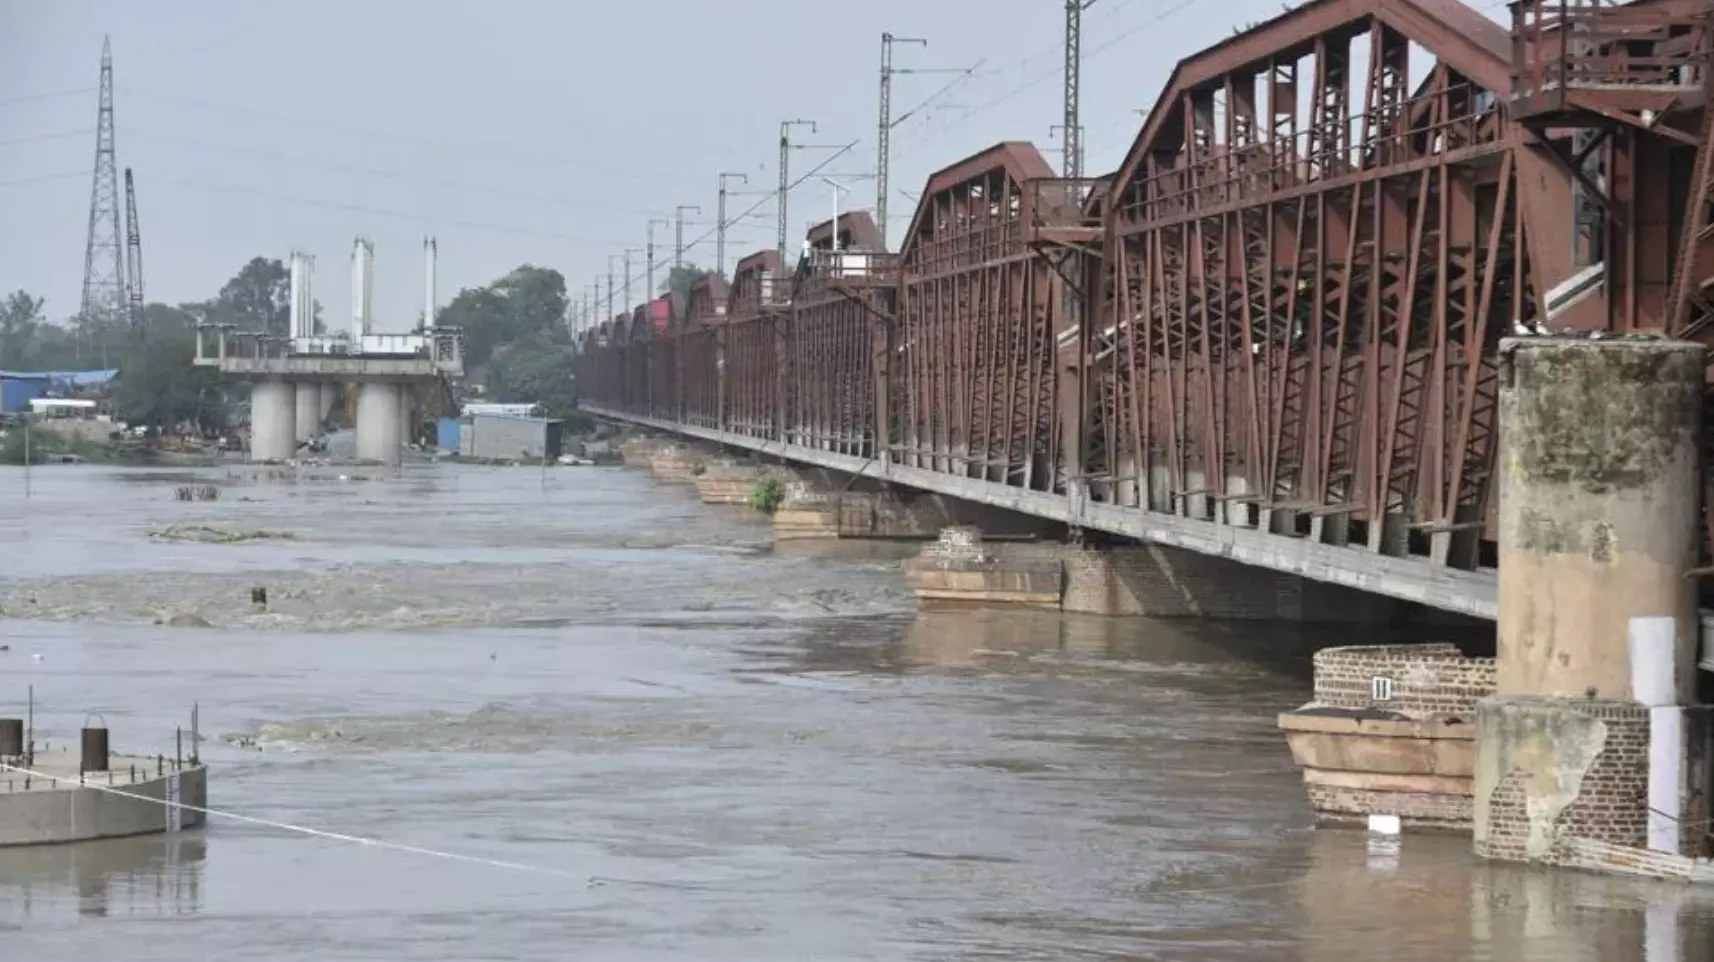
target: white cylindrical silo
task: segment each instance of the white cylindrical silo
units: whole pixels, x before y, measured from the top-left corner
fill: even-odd
[[[425,276],[423,328],[433,328],[435,320],[437,244],[433,235],[428,235],[424,240]]]
[[[358,340],[370,332],[373,279],[373,245],[367,238],[359,236],[355,239],[352,258],[352,337]]]

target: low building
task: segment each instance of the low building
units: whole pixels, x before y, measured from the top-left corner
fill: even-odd
[[[47,396],[51,388],[51,381],[45,374],[0,372],[0,413],[23,413],[29,409],[31,401]]]
[[[529,461],[558,459],[562,452],[562,420],[504,414],[473,414],[460,420],[459,454],[463,457],[485,460],[512,460]]]
[[[461,438],[462,428],[460,420],[456,418],[442,418],[437,421],[437,447],[442,453],[455,454],[461,452]]]

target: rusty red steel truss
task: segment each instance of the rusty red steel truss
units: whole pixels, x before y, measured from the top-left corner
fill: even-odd
[[[1714,111],[1706,110],[1714,0],[1662,0],[1615,7],[1579,0],[1516,2],[1509,29],[1452,0],[1316,0],[1179,62],[1118,171],[1100,180],[1059,180],[1029,143],[1005,142],[932,175],[897,257],[882,251],[866,214],[818,225],[791,276],[769,251],[742,260],[727,298],[704,289],[672,336],[658,337],[638,323],[590,333],[578,361],[581,395],[597,406],[967,478],[1469,569],[1493,564],[1499,339],[1525,327],[1714,337]]]

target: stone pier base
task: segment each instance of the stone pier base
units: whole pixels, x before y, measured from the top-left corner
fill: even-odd
[[[1052,606],[1070,612],[1101,615],[1370,624],[1386,624],[1393,616],[1399,604],[1388,599],[1175,548],[1155,545],[1079,546],[1044,540],[985,541],[976,526],[949,526],[906,569],[919,598],[1000,602],[1015,598],[1040,607],[1053,594]],[[824,510],[818,517],[824,530],[837,526],[841,536],[855,524],[850,511]]]
[[[760,466],[727,461],[707,464],[702,473],[693,479],[701,502],[708,504],[747,505],[757,482],[765,472]]]
[[[624,439],[616,446],[622,462],[625,466],[646,469],[650,467],[656,454],[668,446],[669,442],[659,437],[644,435],[636,435]]]
[[[1476,702],[1494,689],[1494,659],[1465,657],[1455,645],[1436,643],[1323,649],[1314,656],[1314,696],[1309,703],[1278,718],[1295,761],[1303,768],[1308,797],[1319,822],[1330,824],[1363,824],[1371,814],[1398,815],[1405,827],[1471,831]]]
[[[650,462],[650,471],[658,482],[686,484],[692,483],[701,472],[704,464],[702,456],[696,450],[680,445],[670,445],[655,452]]]
[[[1497,696],[1482,700],[1476,714],[1481,749],[1474,778],[1475,852],[1483,858],[1565,865],[1568,860],[1567,841],[1581,839],[1636,849],[1647,848],[1649,818],[1650,708],[1633,701],[1539,696]]]
[[[785,498],[772,515],[775,541],[839,538],[841,534],[841,511],[842,497],[841,493],[822,491],[802,480],[792,480],[785,483]]]
[[[905,564],[906,577],[920,602],[959,602],[985,604],[1013,604],[1050,609],[1060,608],[1064,573],[1057,545],[1030,543],[985,543],[975,527],[948,527],[941,532],[939,539]]]

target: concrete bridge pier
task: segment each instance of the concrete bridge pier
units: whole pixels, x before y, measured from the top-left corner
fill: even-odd
[[[1379,626],[1390,624],[1400,612],[1400,603],[1384,597],[1173,547],[1113,540],[1069,545],[1062,538],[990,539],[978,525],[948,526],[907,565],[907,578],[921,600],[1021,604],[1092,615],[1351,624]]]
[[[665,483],[693,483],[696,476],[702,472],[706,461],[711,457],[708,453],[692,445],[681,442],[664,445],[654,450],[650,456],[650,470],[656,480]]]
[[[1062,538],[1064,525],[943,495],[883,484],[874,480],[821,468],[799,468],[782,477],[786,479],[784,500],[774,514],[775,540],[795,540],[825,538],[933,541],[947,525],[974,525],[996,538]]]
[[[399,385],[388,380],[365,380],[358,386],[356,436],[357,456],[359,460],[380,462],[391,465],[400,463],[403,416],[401,409],[403,402]]]
[[[295,439],[300,443],[312,439],[320,432],[323,418],[322,393],[324,389],[319,381],[299,381],[294,384],[295,398]]]
[[[1595,869],[1685,870],[1685,856],[1708,855],[1708,837],[1701,829],[1710,815],[1710,744],[1714,739],[1708,707],[1696,704],[1697,581],[1699,450],[1705,355],[1702,345],[1662,340],[1543,338],[1506,339],[1501,345],[1498,630],[1495,693],[1477,704],[1473,845],[1481,857]]]
[[[296,408],[296,396],[293,384],[285,379],[268,378],[257,381],[252,389],[250,459],[259,462],[288,460],[294,457],[297,449]]]
[[[657,453],[667,447],[669,442],[665,439],[654,435],[635,435],[626,438],[619,443],[618,450],[622,463],[627,467],[647,469],[651,469],[653,459]]]
[[[702,504],[746,505],[750,503],[751,496],[762,477],[767,474],[778,476],[784,482],[789,473],[780,469],[768,469],[760,465],[727,458],[713,460],[705,464],[702,473],[693,478]]]

